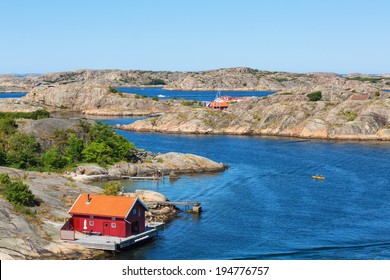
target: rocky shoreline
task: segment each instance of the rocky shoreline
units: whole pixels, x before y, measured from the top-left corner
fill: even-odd
[[[116,127],[125,130],[141,132],[176,133],[187,134],[217,134],[240,135],[256,135],[290,137],[314,139],[361,140],[379,140],[386,141],[390,140],[390,101],[388,92],[383,92],[373,97],[366,95],[363,100],[354,100],[355,94],[351,92],[349,94],[343,93],[336,95],[324,95],[321,101],[310,101],[305,94],[279,93],[264,98],[254,98],[232,105],[225,111],[213,110],[202,108],[176,108],[170,112],[158,117],[140,120],[128,125],[123,125]]]
[[[69,216],[67,212],[80,193],[100,193],[103,189],[90,184],[97,180],[121,179],[116,175],[109,175],[110,171],[95,165],[79,166],[74,177],[72,173],[66,174],[61,174],[25,171],[12,168],[0,167],[0,174],[8,174],[13,179],[17,179],[28,185],[30,189],[42,202],[30,210],[35,214],[27,216],[16,211],[10,203],[0,196],[0,259],[4,260],[9,259],[105,259],[111,255],[103,251],[98,251],[84,248],[59,240],[60,229]],[[153,191],[141,190],[134,193],[122,193],[122,195],[141,198],[145,203],[154,202],[150,207],[150,211],[146,213],[147,222],[169,222],[177,217],[180,211],[176,206],[165,206],[163,202],[170,201],[163,195]],[[170,153],[161,158],[173,157],[186,159],[192,162],[184,162],[175,171],[179,173],[184,170],[186,171],[199,172],[223,170],[222,166],[207,159],[192,155],[174,155]],[[121,163],[119,168],[114,166],[115,173],[124,171],[135,170],[132,168],[126,169],[131,164]],[[162,166],[150,164],[150,165],[139,167],[152,172],[153,168]],[[170,164],[166,162],[166,166],[176,166],[177,162]],[[208,164],[203,166],[200,164]]]
[[[73,180],[86,183],[100,181],[119,180],[130,177],[150,177],[155,176],[156,180],[160,176],[168,176],[171,174],[186,174],[205,173],[222,172],[229,167],[222,163],[217,163],[209,159],[197,155],[172,152],[164,154],[155,154],[148,152],[147,156],[137,163],[121,162],[106,168],[91,164],[79,166],[74,172],[69,172],[65,175]]]
[[[196,72],[153,72],[149,71],[83,70],[42,75],[15,80],[8,76],[0,78],[0,86],[20,86],[24,83],[31,88],[28,94],[20,100],[0,101],[0,111],[22,111],[43,108],[52,112],[60,112],[77,111],[86,116],[100,115],[105,116],[159,116],[135,122],[134,124],[118,126],[119,129],[144,132],[207,134],[256,135],[296,137],[314,139],[365,140],[390,140],[390,121],[389,104],[390,92],[382,91],[390,86],[390,79],[388,75],[377,75],[351,74],[344,76],[333,73],[294,73],[262,71],[243,67]],[[164,82],[166,89],[201,90],[235,90],[239,89],[274,90],[279,92],[267,97],[250,99],[230,106],[224,113],[195,106],[191,107],[179,100],[153,100],[149,98],[143,98],[135,94],[123,94],[110,86],[134,86],[146,85],[152,79],[158,79]],[[310,101],[307,95],[314,92],[321,92],[320,100]]]

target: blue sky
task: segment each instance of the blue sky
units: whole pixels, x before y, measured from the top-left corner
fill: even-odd
[[[109,0],[25,1],[1,0],[0,5],[0,73],[40,73],[81,69],[100,69],[194,71],[243,66],[264,70],[299,72],[322,71],[344,73],[390,73],[390,1],[356,1],[330,0],[325,1],[239,0],[197,0],[193,1],[177,0]]]

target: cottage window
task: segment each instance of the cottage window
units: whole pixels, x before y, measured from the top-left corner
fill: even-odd
[[[89,218],[92,219],[95,217],[92,215],[90,215]]]
[[[138,217],[141,217],[141,211],[138,212]]]
[[[110,219],[115,220],[116,220],[116,217],[113,217]]]
[[[138,214],[137,213],[137,209],[134,209],[133,212],[134,215]]]
[[[89,226],[94,226],[94,221],[89,221]]]
[[[111,223],[111,227],[113,228],[116,228],[116,223]]]

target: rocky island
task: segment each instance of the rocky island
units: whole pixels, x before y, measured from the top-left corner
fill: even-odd
[[[124,139],[114,133],[110,127],[98,124],[93,121],[81,119],[64,119],[48,118],[48,113],[44,111],[29,113],[4,114],[0,120],[2,130],[0,156],[1,165],[0,170],[0,222],[1,226],[0,259],[75,259],[108,258],[105,252],[86,249],[59,240],[59,231],[68,215],[68,210],[80,193],[101,193],[103,188],[94,186],[94,181],[120,180],[124,176],[154,175],[157,171],[160,175],[205,172],[219,172],[224,170],[227,166],[196,155],[175,153],[157,154],[138,149]],[[164,195],[150,191],[137,191],[132,194],[125,193],[124,195],[140,197],[145,203],[154,202],[146,216],[149,221],[161,221],[168,222],[176,217],[180,211],[176,207],[156,204],[168,200]],[[14,120],[11,116],[19,116]],[[85,161],[91,164],[81,164]],[[118,150],[123,150],[118,155]]]
[[[67,216],[67,210],[79,193],[99,193],[102,189],[92,184],[97,180],[120,180],[124,176],[152,176],[156,174],[218,172],[225,170],[226,166],[196,155],[175,153],[155,154],[138,149],[114,135],[111,128],[95,126],[96,122],[86,119],[91,115],[104,115],[121,116],[128,115],[149,117],[131,124],[117,127],[123,130],[169,133],[270,135],[322,139],[372,140],[390,140],[390,77],[386,75],[370,75],[354,74],[343,76],[332,73],[295,73],[262,71],[248,68],[231,68],[208,71],[194,72],[168,72],[101,70],[84,70],[20,77],[9,75],[0,77],[0,91],[28,91],[23,99],[0,99],[1,129],[0,174],[8,174],[11,179],[27,186],[38,201],[27,209],[11,203],[2,192],[0,199],[1,208],[0,215],[1,230],[0,259],[61,258],[98,258],[95,252],[70,246],[58,241],[59,228]],[[224,111],[202,107],[197,104],[187,104],[181,100],[154,100],[120,92],[114,87],[129,86],[151,86],[160,85],[167,89],[198,90],[269,90],[278,92],[263,98],[250,98],[232,105]],[[176,209],[153,209],[148,215],[149,219],[166,220],[174,218]],[[86,118],[60,118],[49,117],[49,112],[75,112],[82,113]],[[132,193],[146,201],[167,200],[159,194],[144,192]]]

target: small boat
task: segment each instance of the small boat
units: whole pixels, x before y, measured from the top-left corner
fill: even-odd
[[[312,178],[318,180],[325,180],[325,177],[317,175],[313,175]]]
[[[165,96],[166,95],[159,94],[158,97],[160,98],[164,98]]]

